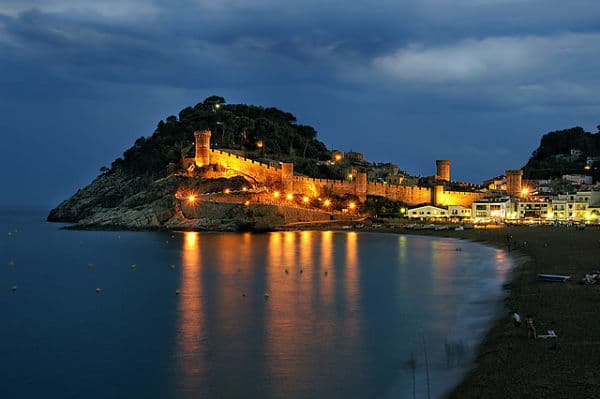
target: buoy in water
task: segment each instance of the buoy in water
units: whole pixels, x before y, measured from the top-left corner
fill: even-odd
[[[181,292],[178,288],[175,292],[176,295],[180,295]]]
[[[174,264],[171,264],[170,267],[173,271],[176,267]]]
[[[8,267],[13,267],[15,266],[15,262],[12,260],[11,260],[7,262]]]
[[[265,299],[269,299],[270,295],[267,293],[264,294],[264,299],[267,300]]]
[[[12,236],[12,232],[9,231],[7,234],[9,237]]]
[[[95,268],[95,264],[90,262],[89,264],[88,262],[88,268],[91,268],[89,269]]]
[[[17,286],[16,285],[11,287],[11,291],[14,292],[17,290]]]
[[[96,290],[95,290],[97,294],[101,293],[102,291],[102,289],[100,288],[96,288]]]
[[[136,264],[132,264],[131,267],[131,269],[136,269],[137,265]]]

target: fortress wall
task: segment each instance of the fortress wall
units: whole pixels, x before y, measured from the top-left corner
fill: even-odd
[[[250,159],[219,150],[210,150],[210,164],[220,164],[253,179],[259,183],[276,190],[280,190],[298,195],[305,195],[312,198],[322,196],[327,192],[342,196],[347,194],[356,195],[362,198],[365,194],[381,196],[406,203],[408,205],[417,205],[427,203],[435,203],[439,205],[456,205],[469,206],[477,199],[484,197],[485,193],[469,192],[445,191],[441,185],[433,189],[425,187],[384,184],[379,182],[362,182],[367,187],[362,187],[362,192],[357,192],[357,181],[320,179],[301,176],[287,176],[284,188],[283,173],[281,169]],[[235,200],[224,197],[224,201],[230,202]],[[184,165],[189,163],[194,159],[186,159]]]
[[[294,176],[293,181],[293,192],[296,194],[300,194],[312,197],[324,196],[326,191],[332,192],[337,195],[351,194],[355,194],[355,183],[343,180],[338,180],[320,179],[301,176]]]
[[[435,201],[436,205],[446,206],[449,205],[460,205],[466,207],[470,207],[475,200],[485,197],[486,195],[485,193],[477,192],[466,192],[450,191],[446,191],[442,189],[436,192],[436,199]]]
[[[412,186],[404,186],[385,184],[377,182],[369,182],[367,185],[367,194],[381,196],[403,202],[409,205],[414,205],[426,203],[430,203],[431,199],[431,188]]]
[[[253,160],[229,153],[218,150],[211,150],[210,157],[210,162],[213,164],[219,164],[237,171],[241,173],[252,177],[261,183],[271,186],[281,187],[281,171],[278,169],[266,164]]]

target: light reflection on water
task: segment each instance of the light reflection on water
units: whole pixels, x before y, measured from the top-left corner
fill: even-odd
[[[485,286],[498,286],[510,268],[510,261],[502,251],[455,241],[401,236],[396,238],[367,234],[302,231],[252,235],[184,233],[182,244],[182,274],[179,316],[174,356],[177,364],[177,396],[184,397],[205,394],[223,397],[235,397],[244,392],[271,398],[352,397],[391,396],[405,392],[407,380],[404,364],[412,353],[419,353],[419,334],[427,335],[431,347],[432,367],[439,369],[444,360],[442,343],[460,336],[461,342],[471,342],[480,338],[481,330],[475,335],[464,311],[469,301],[490,296],[477,290],[476,280],[486,266],[494,271],[494,279],[485,276]],[[439,379],[451,378],[442,369],[431,373]],[[452,381],[438,382],[438,394],[451,385]],[[395,373],[365,370],[379,367],[395,369]],[[492,317],[497,308],[489,305],[487,318]],[[461,296],[459,288],[472,290]],[[489,301],[497,301],[499,289]],[[241,387],[251,383],[249,391]]]
[[[0,371],[4,378],[6,397],[56,396],[98,398],[110,397],[229,398],[387,398],[412,397],[412,374],[406,363],[412,353],[416,359],[416,397],[426,397],[422,337],[427,345],[434,398],[458,380],[468,363],[453,362],[449,368],[446,343],[462,343],[470,351],[501,309],[501,286],[512,264],[504,251],[453,240],[348,232],[282,232],[256,234],[174,233],[130,233],[57,231],[57,227],[36,221],[30,225],[4,224],[5,232],[18,226],[20,231],[11,238],[0,239],[0,263],[14,259],[17,266],[0,268],[0,282],[19,285],[18,292],[1,296],[0,312],[6,317],[2,337],[11,344],[0,347],[3,360]],[[103,287],[103,294],[95,294],[95,287]]]

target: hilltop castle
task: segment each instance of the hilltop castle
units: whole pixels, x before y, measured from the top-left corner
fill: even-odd
[[[241,175],[253,181],[256,185],[294,195],[299,195],[314,198],[322,196],[326,193],[342,196],[347,194],[354,195],[361,201],[365,201],[368,195],[376,195],[403,202],[410,206],[425,204],[430,204],[440,206],[459,205],[469,207],[476,200],[486,196],[485,191],[467,191],[449,190],[447,184],[450,180],[450,160],[436,160],[436,181],[432,188],[413,185],[389,184],[382,182],[375,182],[367,181],[367,173],[358,172],[353,181],[310,178],[310,177],[295,175],[293,163],[280,163],[276,165],[269,165],[227,152],[210,148],[211,134],[209,130],[195,132],[195,157],[184,159],[183,164],[184,168],[191,170],[211,165],[219,165],[225,169],[228,176]]]

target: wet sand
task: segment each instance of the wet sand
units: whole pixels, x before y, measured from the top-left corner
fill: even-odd
[[[396,229],[400,232],[462,238],[507,249],[507,234],[512,235],[519,248],[510,250],[510,255],[514,258],[516,267],[507,285],[508,293],[505,313],[497,322],[488,334],[479,348],[475,367],[448,397],[455,398],[600,398],[600,285],[581,285],[577,282],[589,271],[600,269],[600,227],[589,227],[583,231],[572,228],[543,226],[545,227],[519,227],[467,230],[458,232],[450,231],[416,231]],[[532,315],[538,334],[546,334],[548,330],[554,330],[559,337],[555,339],[530,339],[525,324],[525,315]],[[572,275],[572,281],[564,283],[543,282],[536,277],[540,273]],[[524,323],[516,329],[512,321],[512,310],[518,310]]]

